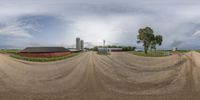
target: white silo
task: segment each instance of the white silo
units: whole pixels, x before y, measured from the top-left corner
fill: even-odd
[[[81,50],[85,49],[84,48],[84,41],[82,39],[80,45],[81,43]]]
[[[78,36],[76,39],[76,49],[78,50],[82,49],[81,48],[80,38]]]

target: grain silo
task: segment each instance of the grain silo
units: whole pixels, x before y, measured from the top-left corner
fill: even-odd
[[[82,49],[81,48],[80,38],[78,36],[76,39],[76,49],[78,50]]]
[[[81,50],[85,49],[84,48],[84,41],[82,39],[80,45],[81,43]]]

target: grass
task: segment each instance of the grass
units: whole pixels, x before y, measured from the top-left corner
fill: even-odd
[[[196,51],[200,53],[200,50],[196,50]]]
[[[186,53],[191,51],[189,50],[178,50],[174,52],[182,53]]]
[[[48,57],[44,58],[41,58],[27,57],[22,56],[18,54],[12,54],[11,57],[22,60],[36,62],[45,62],[56,61],[66,59],[72,57],[73,57],[79,54],[80,53],[73,53],[65,56],[53,57],[46,58]]]
[[[0,50],[0,53],[3,53],[14,54],[20,51],[19,49],[7,49],[5,50]]]
[[[146,53],[139,51],[141,52],[134,51],[129,52],[135,55],[147,57],[162,57],[170,55],[170,52],[169,51],[165,51],[159,50],[155,53],[156,52],[148,52],[148,54],[144,54]]]
[[[162,57],[167,56],[173,53],[186,53],[192,51],[190,50],[179,50],[175,51],[169,50],[157,50],[156,54],[153,50],[153,52],[148,52],[148,54],[143,53],[145,52],[139,51],[141,52],[132,51],[131,53],[135,55],[149,57]],[[197,50],[197,52],[200,52],[200,50]]]

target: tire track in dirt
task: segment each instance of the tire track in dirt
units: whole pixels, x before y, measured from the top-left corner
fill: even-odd
[[[0,54],[0,99],[9,100],[167,100],[199,100],[200,94],[198,86],[200,82],[200,75],[198,72],[200,69],[198,66],[198,57],[196,53],[190,53],[177,56],[169,57],[155,58],[157,59],[144,58],[136,56],[126,53],[118,53],[113,55],[107,56],[98,55],[94,52],[87,52],[75,57],[61,61],[48,63],[33,63],[24,61],[16,60],[12,58]],[[139,60],[144,60],[145,64],[144,64]],[[155,66],[152,65],[157,62]],[[170,61],[175,61],[171,63]]]
[[[102,71],[100,71],[103,75],[104,73],[104,78],[107,77],[110,82],[108,83],[107,84],[109,88],[109,85],[108,84],[112,83],[116,85],[116,84],[120,85],[120,83],[123,87],[124,89],[127,86],[132,86],[132,87],[129,87],[127,88],[130,89],[132,88],[135,89],[133,90],[138,90],[149,89],[154,87],[155,88],[159,88],[164,87],[168,85],[173,84],[171,83],[175,80],[174,77],[178,75],[178,74],[174,76],[172,74],[171,78],[167,77],[169,78],[165,78],[167,79],[160,82],[155,83],[157,82],[152,83],[154,82],[150,83],[152,82],[148,83],[150,82],[140,83],[138,83],[134,81],[133,82],[129,81],[130,82],[125,81],[128,79],[121,79],[117,73],[113,73],[115,77],[115,78],[113,77],[112,79],[111,75],[110,77],[108,73],[112,73],[110,72],[106,73],[105,74],[106,70]],[[110,64],[110,68],[112,68],[114,69],[115,68],[120,66],[116,66],[119,64],[114,65],[116,64],[112,64],[111,66]],[[101,66],[99,67],[105,66],[100,63],[96,64]],[[139,94],[137,93],[129,93],[131,92],[127,93],[128,94]],[[108,66],[109,66],[109,64],[105,65]],[[109,68],[105,68],[105,69],[109,69]],[[115,72],[117,71],[113,71],[111,72]],[[111,86],[110,84],[111,87],[115,85],[113,85]],[[116,88],[115,91],[117,91]],[[126,68],[125,66],[124,69]],[[109,61],[108,59],[107,61]],[[121,69],[120,71],[122,71]],[[123,93],[125,93],[124,91]],[[128,83],[125,83],[126,82]],[[161,85],[162,84],[164,85]],[[133,88],[134,87],[135,87],[135,88]],[[118,91],[119,93],[119,90]]]

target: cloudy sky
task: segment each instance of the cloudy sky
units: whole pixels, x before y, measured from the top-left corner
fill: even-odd
[[[141,47],[142,44],[136,44],[136,37],[138,33],[138,29],[144,27],[149,26],[153,28],[155,34],[159,34],[163,35],[164,39],[163,45],[159,48],[168,49],[173,47],[177,47],[183,49],[200,49],[200,1],[198,0],[0,0],[0,48],[23,48],[27,46],[57,46],[74,47],[76,37],[82,38],[85,42],[86,46],[90,47],[94,45],[101,45],[103,40],[108,41],[105,43],[112,45],[127,45]]]

